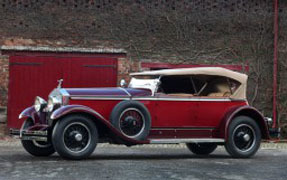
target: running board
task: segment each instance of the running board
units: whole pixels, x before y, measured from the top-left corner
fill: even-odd
[[[170,144],[187,143],[224,143],[225,141],[224,139],[216,138],[190,138],[188,139],[150,139],[150,144]]]

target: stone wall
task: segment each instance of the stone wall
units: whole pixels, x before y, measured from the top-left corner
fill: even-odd
[[[190,0],[177,1],[171,0],[142,1],[138,0],[90,0],[86,1],[66,0],[40,0],[34,1],[18,0],[12,1],[0,0],[0,34],[3,39],[0,43],[17,45],[27,44],[57,46],[72,46],[83,47],[110,46],[127,49],[128,57],[119,61],[119,79],[123,77],[129,72],[131,67],[136,71],[139,67],[139,62],[143,61],[150,62],[161,62],[199,64],[250,64],[248,97],[249,102],[263,112],[267,116],[272,116],[272,89],[273,35],[273,0]],[[287,32],[286,20],[287,10],[287,1],[280,1],[279,7],[280,23],[279,50],[279,82],[278,107],[281,124],[287,121],[286,112],[287,105],[286,84],[286,64],[287,52],[286,48]],[[1,81],[0,92],[2,105],[5,105],[7,89],[7,74],[1,73],[0,77]],[[1,62],[7,65],[7,58]],[[4,68],[6,73],[8,68]]]
[[[0,107],[2,106],[6,106],[7,102],[8,85],[9,68],[8,57],[4,56],[0,56]]]

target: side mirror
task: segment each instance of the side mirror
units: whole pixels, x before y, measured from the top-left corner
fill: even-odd
[[[122,87],[126,87],[127,84],[125,80],[123,79],[121,79],[120,82],[120,86]]]

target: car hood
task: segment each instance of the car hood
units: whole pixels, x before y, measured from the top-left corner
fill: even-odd
[[[147,89],[129,88],[122,88],[119,87],[115,88],[63,88],[62,91],[66,91],[66,93],[70,96],[149,96],[151,95],[151,91]]]

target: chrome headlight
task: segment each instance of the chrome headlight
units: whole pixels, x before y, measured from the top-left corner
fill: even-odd
[[[60,96],[50,96],[48,102],[46,110],[49,112],[52,112],[55,108],[56,106],[60,106],[62,103],[62,97]]]
[[[35,98],[34,107],[37,112],[38,112],[42,110],[46,107],[47,103],[44,99],[38,96]]]

